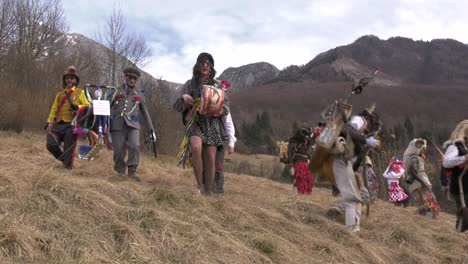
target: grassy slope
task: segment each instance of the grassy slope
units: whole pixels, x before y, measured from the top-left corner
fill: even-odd
[[[142,183],[117,179],[112,172],[111,152],[103,152],[96,161],[78,161],[73,176],[65,175],[59,164],[47,153],[42,135],[0,132],[0,259],[0,263],[468,263],[468,234],[457,234],[454,230],[454,216],[443,213],[438,221],[430,221],[413,213],[414,208],[398,208],[381,201],[373,206],[370,218],[362,220],[362,238],[348,233],[341,224],[333,222],[324,217],[325,211],[336,202],[328,190],[315,188],[312,196],[298,198],[291,186],[256,177],[226,174],[226,194],[222,196],[203,197],[196,194],[191,171],[177,168],[172,157],[153,158],[142,157],[140,172]]]

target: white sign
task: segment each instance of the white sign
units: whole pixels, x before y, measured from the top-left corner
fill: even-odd
[[[110,102],[107,100],[93,100],[93,111],[94,115],[110,116]]]

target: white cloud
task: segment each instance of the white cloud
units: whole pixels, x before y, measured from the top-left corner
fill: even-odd
[[[430,40],[434,38],[453,38],[468,44],[468,35],[463,34],[468,21],[464,13],[468,8],[468,3],[464,1],[411,0],[381,1],[359,0],[355,1],[337,0],[262,0],[252,1],[246,0],[204,1],[202,6],[200,2],[176,0],[170,1],[134,0],[117,2],[117,5],[121,7],[131,30],[145,33],[154,54],[153,61],[144,69],[152,74],[176,82],[182,82],[190,78],[193,65],[198,54],[204,51],[212,53],[215,59],[215,66],[219,74],[229,66],[235,67],[261,61],[270,62],[280,69],[292,64],[305,64],[319,53],[335,47],[348,44],[363,35],[372,34],[384,39],[395,36],[402,36],[416,39]],[[64,0],[63,4],[72,31],[93,37],[98,24],[103,24],[106,16],[110,16],[114,4],[112,0],[90,1],[80,1]]]

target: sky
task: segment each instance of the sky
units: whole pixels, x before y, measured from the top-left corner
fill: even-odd
[[[121,9],[127,26],[127,30],[144,35],[152,53],[151,62],[142,68],[153,76],[175,82],[182,83],[191,78],[193,66],[199,53],[208,52],[213,55],[218,75],[229,67],[235,67],[258,62],[269,62],[281,70],[290,65],[301,65],[305,64],[321,53],[339,46],[350,44],[363,35],[374,35],[382,39],[399,36],[426,41],[449,38],[468,43],[468,35],[465,30],[468,25],[468,1],[404,0],[226,0],[219,1],[145,0],[123,1],[119,0],[61,0],[70,33],[79,33],[96,40],[98,28],[103,28],[113,11],[114,6]]]

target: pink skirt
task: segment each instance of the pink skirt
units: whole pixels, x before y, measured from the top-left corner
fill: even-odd
[[[400,202],[405,200],[409,197],[399,185],[398,182],[392,182],[389,187],[388,192],[389,201],[393,203],[396,202]]]

